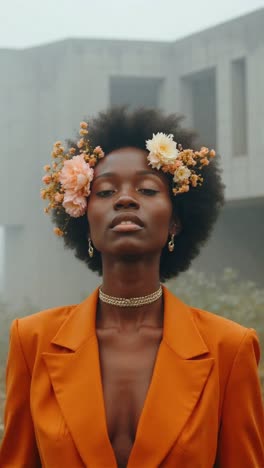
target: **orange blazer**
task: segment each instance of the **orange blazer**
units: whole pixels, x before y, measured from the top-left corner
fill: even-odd
[[[257,368],[260,353],[258,341],[254,330],[245,328],[228,320],[207,312],[186,305],[164,288],[164,330],[155,365],[151,382],[139,421],[135,440],[128,463],[128,468],[210,468],[214,467],[231,468],[264,468],[264,414]],[[80,304],[54,308],[12,322],[10,348],[7,369],[7,396],[5,414],[5,432],[0,451],[0,468],[84,468],[117,468],[116,460],[107,432],[95,320],[98,291],[97,290]]]

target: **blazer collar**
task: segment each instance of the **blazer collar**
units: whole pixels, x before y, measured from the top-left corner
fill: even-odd
[[[136,468],[140,466],[159,466],[175,443],[195,408],[209,376],[214,361],[206,355],[208,349],[196,326],[190,308],[164,288],[164,325],[163,338],[160,345],[149,388],[140,417],[133,447],[128,462],[128,468]],[[42,354],[59,405],[76,447],[83,461],[86,466],[107,466],[111,468],[118,468],[111,443],[108,437],[100,367],[99,352],[95,324],[98,289],[72,310],[51,342],[57,346],[57,352]]]
[[[190,308],[183,302],[175,296],[163,285],[164,309],[164,322],[163,339],[180,358],[189,359],[207,353],[208,349],[195,324],[193,318]],[[75,351],[87,340],[92,336],[96,335],[95,320],[96,322],[96,312],[99,288],[97,288],[94,292],[78,305],[74,307],[54,337],[52,343],[70,350]]]

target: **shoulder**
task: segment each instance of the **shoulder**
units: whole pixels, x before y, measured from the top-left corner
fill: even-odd
[[[58,328],[63,322],[74,308],[76,308],[77,304],[69,305],[60,306],[43,310],[33,314],[17,319],[18,324],[21,332],[24,336],[33,335],[40,335],[46,332],[46,333],[50,334],[55,333]]]
[[[23,351],[28,356],[35,356],[43,350],[51,351],[51,342],[59,328],[69,315],[78,305],[65,305],[43,310],[36,313],[13,320],[10,330],[10,338],[18,340]]]
[[[186,334],[195,330],[194,335],[192,332],[192,339],[194,339],[195,334],[197,332],[211,354],[217,354],[226,351],[235,352],[246,337],[256,336],[255,330],[246,327],[232,320],[203,309],[196,307],[190,305],[181,300],[181,298],[175,295],[168,289],[164,287],[165,301],[165,306],[167,302],[169,311],[171,309],[180,316],[180,321],[178,321],[175,333],[177,334],[179,330],[184,325]]]
[[[233,361],[242,347],[247,347],[253,349],[257,361],[259,361],[260,355],[260,350],[259,343],[256,331],[254,329],[245,327],[229,319],[201,309],[193,307],[190,307],[191,314],[199,332],[211,353],[216,356],[219,360],[228,361]]]
[[[248,329],[245,327],[227,318],[199,308],[189,306],[193,319],[196,325],[200,331],[207,335],[212,336],[213,332],[214,339],[225,340],[240,341]]]

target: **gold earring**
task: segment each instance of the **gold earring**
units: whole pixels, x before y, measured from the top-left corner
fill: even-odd
[[[174,243],[174,239],[175,235],[173,234],[171,234],[171,239],[168,243],[168,250],[171,252],[175,251],[174,250],[175,245]]]
[[[92,245],[91,239],[89,237],[88,242],[88,246],[89,244],[88,251],[89,257],[92,258],[94,254],[94,249]]]

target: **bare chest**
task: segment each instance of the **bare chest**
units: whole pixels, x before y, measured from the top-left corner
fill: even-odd
[[[124,335],[107,333],[98,333],[101,373],[104,398],[106,420],[109,438],[113,448],[119,467],[125,467],[134,442],[139,420],[150,384],[156,359],[157,353],[163,332],[155,330],[150,333],[142,334],[137,333]]]

